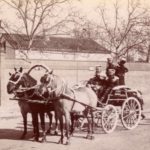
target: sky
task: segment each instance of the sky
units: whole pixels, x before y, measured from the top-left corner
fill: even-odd
[[[99,20],[97,18],[99,17],[95,10],[96,10],[96,9],[99,5],[100,4],[104,3],[106,8],[107,8],[110,16],[112,11],[110,6],[112,6],[112,2],[113,3],[117,0],[70,0],[72,1],[72,5],[77,8],[77,9],[81,11],[81,14],[86,15],[89,20],[97,22],[95,21]],[[9,8],[4,5],[3,4],[2,11],[0,13],[0,19],[4,19],[9,21],[11,21],[9,22],[13,24],[15,22],[16,26],[18,22],[15,16],[15,14],[14,10]],[[150,0],[139,0],[142,4],[144,6],[150,9],[150,2],[149,2]],[[119,0],[119,4],[122,8],[126,6],[128,0]],[[122,9],[122,13],[124,16],[126,12]]]
[[[96,19],[96,16],[97,18],[95,11],[98,6],[102,4],[105,4],[105,6],[108,10],[109,8],[111,13],[112,4],[117,0],[82,0],[79,2],[75,2],[75,6],[76,6],[82,10],[87,16],[88,18],[92,20],[93,19],[97,20]],[[150,9],[150,0],[139,0],[141,4],[145,7]],[[127,5],[128,0],[119,0],[119,6],[123,8]],[[126,11],[122,12],[122,13],[126,13],[124,12]]]

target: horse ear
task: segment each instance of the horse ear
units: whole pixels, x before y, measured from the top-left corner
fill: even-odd
[[[24,68],[20,67],[19,72],[21,72],[22,74],[23,69]]]
[[[15,66],[14,68],[15,72],[17,72],[17,68]]]
[[[49,74],[53,74],[53,68],[49,73]]]
[[[9,75],[11,76],[12,75],[9,71]]]

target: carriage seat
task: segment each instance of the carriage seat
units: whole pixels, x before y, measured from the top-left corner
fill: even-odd
[[[112,90],[118,90],[123,89],[127,89],[129,88],[125,85],[120,85],[113,87]]]
[[[127,89],[130,89],[126,86],[124,85],[120,85],[118,86],[114,86],[116,87],[112,88],[111,92],[109,94],[109,98],[114,99],[121,99],[119,98],[123,99],[121,98],[126,98],[127,94]]]

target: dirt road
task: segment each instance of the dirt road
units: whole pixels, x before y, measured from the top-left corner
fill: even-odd
[[[133,88],[137,88],[142,91],[145,103],[144,107],[149,113],[146,113],[146,119],[142,121],[139,126],[135,129],[131,131],[125,130],[119,122],[117,129],[111,134],[106,134],[100,129],[95,130],[95,139],[91,141],[84,138],[86,136],[86,132],[75,132],[74,136],[71,140],[71,145],[65,146],[67,145],[61,145],[57,144],[58,140],[59,140],[59,136],[53,136],[47,135],[47,143],[41,143],[33,142],[32,137],[32,129],[31,120],[30,116],[28,126],[29,131],[27,136],[25,140],[20,140],[19,138],[21,135],[23,126],[22,119],[17,102],[15,101],[12,102],[7,99],[9,99],[8,94],[5,96],[6,106],[5,104],[0,107],[0,150],[93,150],[146,150],[150,149],[150,99],[149,101],[150,94],[149,89],[150,91],[150,72],[130,72],[127,76],[127,85]],[[84,76],[79,80],[85,80],[85,76]],[[71,75],[70,78],[74,78]],[[70,79],[71,82],[74,79]]]
[[[47,137],[47,142],[45,143],[41,143],[33,142],[32,137],[32,130],[30,114],[29,117],[28,127],[29,131],[28,134],[25,140],[20,140],[19,138],[22,132],[22,127],[23,127],[21,115],[19,111],[19,108],[16,102],[12,102],[10,107],[1,107],[0,110],[0,150],[49,150],[47,149],[56,150],[92,150],[90,149],[99,150],[149,150],[150,146],[150,118],[149,114],[146,114],[147,118],[147,119],[143,120],[137,128],[131,131],[127,130],[124,129],[120,123],[118,123],[118,127],[117,128],[113,133],[109,134],[104,134],[104,132],[100,129],[96,129],[95,132],[95,139],[93,140],[89,140],[85,139],[86,132],[79,132],[77,129],[71,140],[71,144],[67,146],[65,145],[61,145],[57,144],[58,140],[59,140],[59,136],[55,136],[49,135]]]

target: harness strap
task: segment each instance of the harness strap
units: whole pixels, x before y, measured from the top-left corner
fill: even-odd
[[[71,108],[71,112],[73,110],[75,103],[75,101],[73,101],[73,104]],[[75,92],[72,88],[71,91],[72,91],[74,95],[74,99],[76,99]]]
[[[8,82],[15,84],[15,85],[19,82],[23,75],[23,73],[21,73],[20,76],[17,81],[8,80],[10,81]]]

